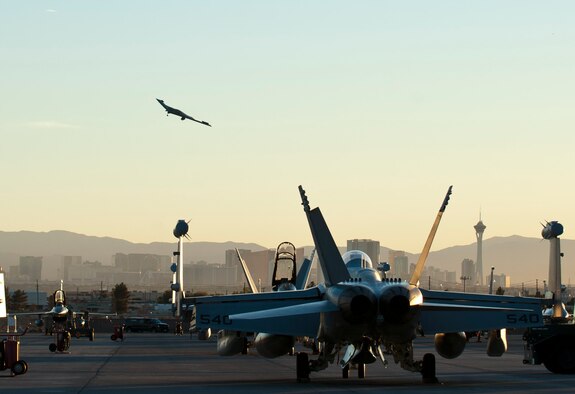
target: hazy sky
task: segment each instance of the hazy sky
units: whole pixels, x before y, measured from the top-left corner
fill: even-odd
[[[0,231],[68,230],[94,236],[111,236],[135,242],[175,241],[171,231],[179,218],[191,219],[191,240],[254,242],[274,249],[283,240],[300,246],[313,244],[297,188],[302,183],[313,207],[320,206],[338,245],[352,238],[371,238],[388,247],[419,253],[449,184],[455,188],[432,249],[475,242],[474,227],[481,209],[487,237],[517,235],[540,237],[541,221],[558,219],[565,227],[564,238],[575,238],[575,23],[575,1],[139,1],[0,1]],[[166,115],[156,98],[212,124],[212,128]]]

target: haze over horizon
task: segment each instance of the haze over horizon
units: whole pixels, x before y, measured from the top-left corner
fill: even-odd
[[[286,239],[297,245],[313,244],[297,188],[303,184],[312,207],[320,207],[338,245],[352,238],[369,238],[395,249],[419,254],[449,184],[455,187],[431,250],[476,242],[473,227],[481,217],[487,228],[483,238],[516,235],[540,238],[540,221],[557,220],[565,226],[564,238],[575,239],[575,187],[568,177],[573,152],[575,43],[574,2],[559,1],[550,5],[536,2],[396,2],[386,1],[334,2],[222,1],[126,1],[115,3],[34,0],[0,3],[0,71],[4,77],[0,99],[0,166],[3,170],[0,211],[3,231],[49,231],[55,229],[145,243],[174,241],[172,230],[179,218],[189,220],[192,241],[260,243],[271,247]],[[166,114],[155,98],[211,124],[211,128]]]

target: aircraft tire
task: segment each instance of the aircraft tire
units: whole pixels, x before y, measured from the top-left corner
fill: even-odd
[[[436,370],[435,355],[431,353],[426,353],[423,357],[422,363],[422,367],[421,371],[422,377],[424,383],[438,383],[438,380],[436,376]]]
[[[358,363],[357,366],[358,374],[358,378],[360,379],[364,379],[366,374],[366,365],[363,363]]]
[[[24,374],[27,372],[28,368],[28,366],[26,362],[22,360],[18,360],[12,367],[11,370],[14,375],[19,375]]]
[[[247,337],[244,337],[243,340],[243,344],[241,354],[243,355],[247,355],[248,353],[248,349],[249,345],[248,342]]]
[[[543,363],[547,370],[555,374],[575,374],[575,341],[565,338],[558,337],[546,346],[545,352],[543,358]]]
[[[309,377],[310,371],[308,354],[305,352],[298,352],[296,358],[296,373],[298,382],[309,382]]]
[[[343,368],[342,369],[342,378],[344,379],[348,379],[349,377],[349,372],[350,366],[349,368],[349,363]]]

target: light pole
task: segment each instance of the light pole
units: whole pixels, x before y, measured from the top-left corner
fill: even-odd
[[[495,267],[493,265],[491,268],[490,281],[489,290],[489,294],[492,294],[493,286],[493,275]]]
[[[466,280],[468,280],[472,278],[468,276],[461,276],[460,278],[463,282],[463,291],[465,294],[466,290]]]

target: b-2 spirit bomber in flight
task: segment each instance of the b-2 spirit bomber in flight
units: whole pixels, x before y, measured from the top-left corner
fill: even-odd
[[[156,99],[162,106],[166,111],[168,116],[169,114],[173,114],[181,118],[182,121],[186,119],[188,119],[199,123],[210,127],[212,126],[207,122],[198,120],[186,114],[182,111],[178,109],[169,106],[164,103],[164,100],[158,99]]]
[[[524,328],[542,325],[541,299],[519,297],[425,290],[419,287],[420,277],[435,234],[451,193],[451,186],[444,199],[410,280],[381,278],[379,272],[372,267],[369,259],[351,259],[345,264],[319,208],[311,209],[305,191],[299,186],[302,203],[311,231],[325,282],[308,289],[280,292],[204,297],[196,299],[198,329],[210,328],[238,334],[265,332],[271,345],[275,336],[280,343],[287,337],[314,337],[321,349],[317,359],[310,360],[306,352],[297,353],[296,374],[299,381],[307,381],[311,372],[320,372],[338,359],[343,377],[348,377],[350,364],[356,364],[359,378],[365,377],[365,365],[380,360],[384,365],[388,364],[382,348],[392,355],[394,362],[406,370],[421,373],[424,382],[438,382],[435,373],[435,356],[430,353],[424,355],[422,360],[414,360],[413,341],[419,333],[435,334],[435,347],[438,354],[452,360],[463,353],[466,342],[465,331],[490,331],[487,349],[488,356],[501,356],[506,350],[505,328]]]

